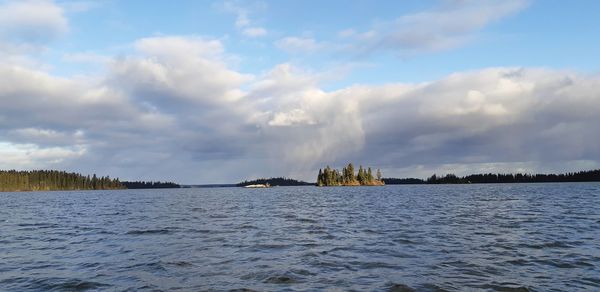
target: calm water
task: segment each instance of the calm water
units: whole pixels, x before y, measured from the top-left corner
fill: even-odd
[[[550,291],[600,290],[600,183],[577,184],[472,185],[359,187],[347,188],[281,187],[266,189],[243,189],[237,188],[18,193],[0,193],[0,290],[147,290],[228,290],[232,289],[273,290],[355,290],[430,291],[449,290]]]

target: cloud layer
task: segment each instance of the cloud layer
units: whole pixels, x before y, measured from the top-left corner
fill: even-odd
[[[553,170],[563,164],[572,168],[597,165],[600,152],[595,126],[599,123],[600,97],[595,89],[600,85],[600,78],[562,71],[536,68],[492,68],[453,74],[439,80],[417,84],[357,85],[329,92],[320,87],[321,77],[285,63],[262,75],[249,75],[237,71],[228,66],[225,50],[220,41],[195,37],[171,36],[140,39],[134,43],[136,53],[110,60],[108,74],[95,83],[58,77],[16,64],[0,64],[0,132],[3,145],[2,168],[68,167],[88,172],[105,172],[127,178],[167,178],[185,182],[214,182],[233,181],[251,176],[290,175],[311,180],[314,169],[326,164],[341,165],[350,160],[382,167],[391,175],[427,175],[434,171],[473,171],[491,169]]]

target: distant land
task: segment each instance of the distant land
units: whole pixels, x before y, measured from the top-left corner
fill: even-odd
[[[382,180],[387,184],[458,184],[481,183],[533,183],[556,182],[591,182],[600,181],[600,170],[590,170],[588,171],[571,172],[563,174],[525,174],[521,173],[511,174],[495,174],[491,173],[485,174],[475,174],[459,177],[453,174],[449,174],[442,176],[433,175],[425,180],[416,178],[383,178]]]
[[[372,172],[371,168],[364,169],[361,164],[357,174],[355,175],[353,163],[349,163],[346,167],[343,168],[341,172],[336,169],[333,169],[328,166],[323,170],[319,169],[319,173],[317,177],[317,186],[381,186],[385,184],[382,180],[381,171],[378,169],[375,177]]]
[[[236,187],[236,184],[200,184],[196,185],[181,185],[180,184],[181,188],[217,188],[232,187]]]
[[[262,178],[248,181],[244,181],[236,184],[236,186],[241,187],[252,185],[259,185],[282,186],[299,186],[314,185],[314,183],[311,183],[283,177],[277,177],[275,178]]]
[[[125,189],[130,188],[134,189],[147,188],[178,188],[179,185],[169,182],[122,182],[117,178],[112,179],[108,176],[97,177],[95,173],[92,176],[71,172],[52,170],[31,170],[33,171],[0,170],[0,191],[8,192],[15,191],[43,191],[66,190],[104,190]]]
[[[379,169],[374,176],[371,169],[359,167],[358,174],[354,175],[353,165],[349,164],[340,171],[327,167],[318,171],[317,184],[284,177],[266,178],[245,181],[235,184],[180,185],[172,182],[121,181],[117,178],[112,178],[108,176],[84,175],[78,173],[54,170],[36,170],[30,171],[0,170],[0,192],[27,191],[80,190],[146,189],[173,188],[205,188],[228,187],[240,187],[251,185],[267,184],[271,186],[308,186],[312,185],[323,186],[366,186],[416,184],[474,184],[497,183],[531,183],[560,182],[600,182],[600,169],[559,174],[528,174],[524,173],[508,174],[473,174],[460,177],[453,174],[448,174],[441,176],[435,174],[426,179],[414,178],[382,178]]]
[[[171,182],[162,182],[156,181],[156,182],[134,181],[125,181],[121,183],[128,189],[146,189],[167,188],[180,188],[181,186],[175,183]]]

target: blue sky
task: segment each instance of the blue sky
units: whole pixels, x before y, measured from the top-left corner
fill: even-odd
[[[239,70],[252,73],[263,72],[277,64],[291,61],[309,69],[320,70],[352,63],[362,65],[336,86],[344,86],[354,83],[419,82],[433,80],[454,72],[496,66],[524,66],[561,68],[593,72],[597,70],[600,61],[594,57],[600,45],[596,35],[600,24],[598,13],[600,4],[594,1],[577,1],[567,5],[562,1],[525,1],[524,8],[473,32],[469,41],[457,48],[433,52],[406,54],[391,51],[370,55],[348,54],[341,55],[336,52],[314,53],[288,53],[276,47],[276,41],[287,36],[303,36],[321,42],[336,42],[340,32],[349,29],[368,30],[379,23],[392,21],[402,16],[442,7],[444,1],[332,1],[236,2],[180,1],[175,5],[169,1],[91,1],[80,3],[83,10],[68,12],[71,30],[60,42],[54,43],[48,61],[56,65],[53,71],[59,75],[80,74],[83,69],[63,65],[62,58],[64,54],[87,52],[110,56],[129,53],[132,40],[150,36],[171,35],[195,35],[222,40],[228,52],[239,57]],[[251,25],[267,29],[267,35],[260,37],[245,37],[236,26],[236,14],[223,3],[247,12]],[[79,2],[64,1],[63,4],[75,6]]]
[[[0,84],[0,152],[0,168],[55,168],[118,176],[128,179],[169,179],[185,183],[227,182],[262,176],[285,175],[311,180],[314,172],[325,164],[340,166],[351,160],[381,168],[391,176],[426,176],[432,173],[494,171],[558,172],[599,166],[598,132],[593,129],[600,100],[594,88],[598,79],[600,42],[598,36],[600,3],[593,1],[375,1],[181,1],[26,1],[0,1],[0,70],[5,78]]]

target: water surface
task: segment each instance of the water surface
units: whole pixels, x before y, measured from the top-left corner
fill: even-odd
[[[261,291],[295,291],[331,288],[343,290],[441,291],[445,290],[550,291],[600,290],[600,183],[561,184],[458,185],[315,188],[311,187],[277,187],[269,189],[248,189],[238,188],[0,193],[0,290],[20,291],[25,290],[211,290],[251,289]]]

